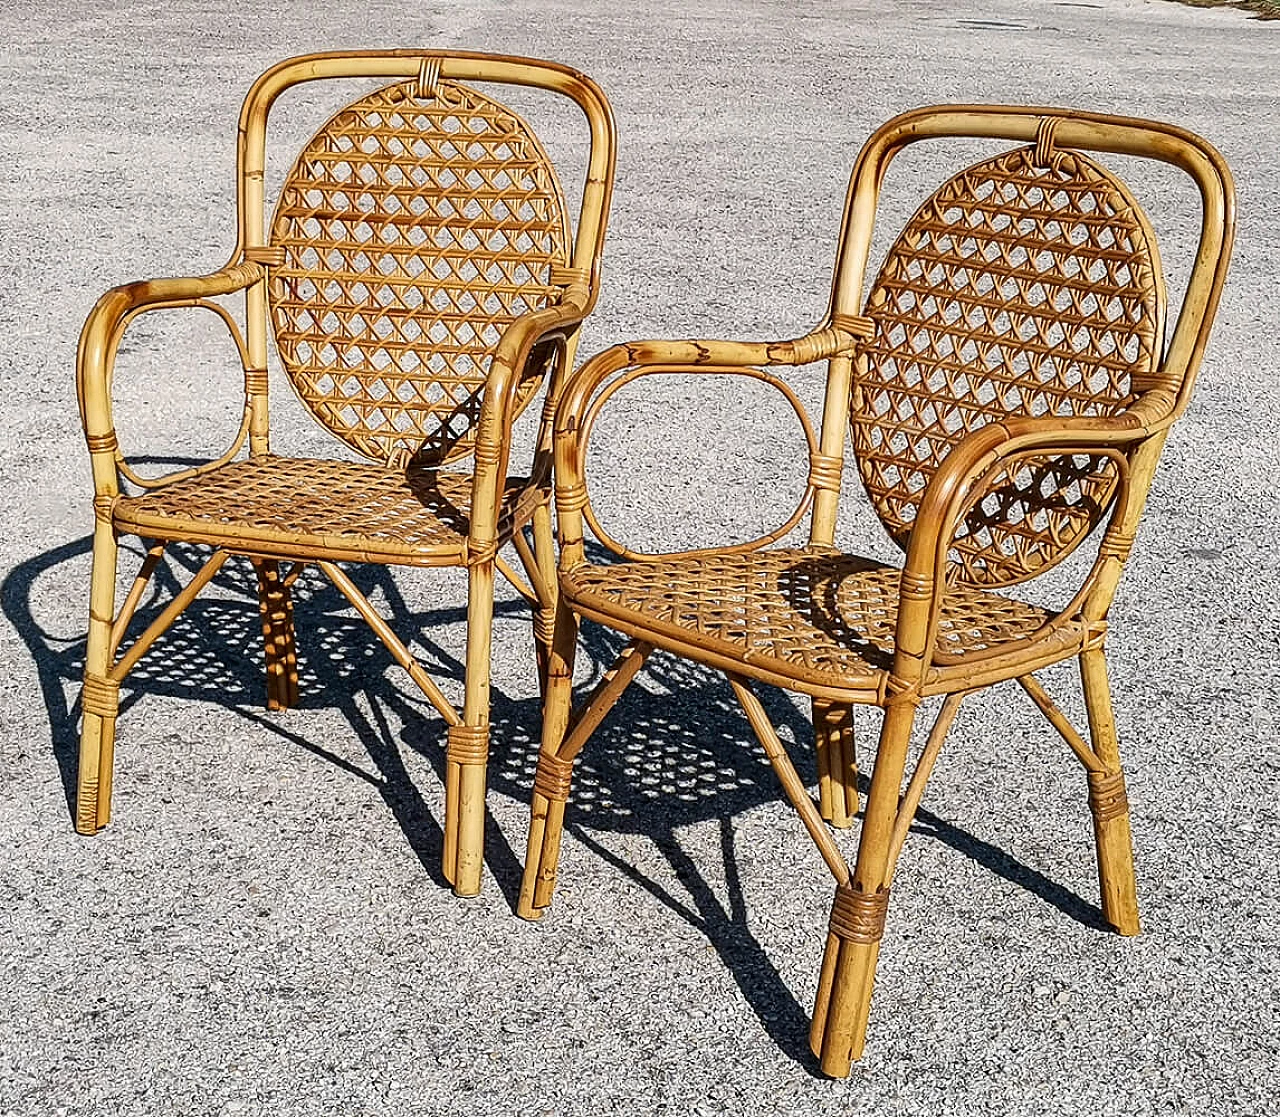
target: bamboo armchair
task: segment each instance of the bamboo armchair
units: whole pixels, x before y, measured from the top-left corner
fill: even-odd
[[[279,63],[252,85],[240,116],[237,160],[238,240],[229,262],[215,274],[128,284],[110,291],[95,305],[81,335],[76,386],[93,469],[95,528],[76,824],[81,833],[96,833],[110,817],[113,745],[121,681],[231,554],[247,556],[256,570],[266,651],[268,708],[288,708],[299,698],[290,587],[305,564],[316,564],[366,620],[448,724],[444,872],[460,895],[478,892],[481,874],[489,713],[489,668],[495,570],[505,574],[532,606],[543,668],[555,609],[554,549],[550,517],[552,415],[585,318],[595,303],[615,159],[615,133],[609,104],[595,83],[565,66],[515,57],[407,51],[314,54]],[[112,418],[111,373],[122,334],[136,315],[165,307],[198,307],[214,311],[229,326],[243,362],[244,418],[226,453],[204,465],[155,479],[140,478],[123,455]],[[342,568],[341,562],[466,568],[469,580],[464,706],[458,712]],[[264,222],[267,117],[279,94],[301,82],[352,78],[391,80],[336,113],[307,144],[284,181],[269,229]],[[591,145],[575,229],[551,160],[525,120],[469,81],[540,88],[570,98],[585,115]],[[268,420],[267,323],[291,386],[315,418],[363,461],[298,459],[272,453]],[[213,547],[207,563],[124,653],[121,641],[166,545],[177,540]],[[546,382],[530,477],[508,477],[512,424]],[[117,539],[123,532],[142,536],[150,550],[120,608],[116,607]],[[214,297],[242,292],[246,332]],[[522,562],[527,583],[499,552],[509,542]]]
[[[567,387],[556,422],[556,501],[561,542],[560,593],[519,913],[538,918],[551,901],[574,758],[655,647],[724,670],[782,785],[837,882],[809,1040],[824,1072],[842,1077],[863,1050],[873,979],[896,862],[942,744],[962,698],[1002,680],[1016,679],[1085,767],[1105,919],[1123,935],[1139,931],[1128,807],[1104,659],[1107,617],[1169,427],[1187,404],[1223,283],[1233,231],[1233,186],[1222,157],[1198,137],[1162,124],[1051,109],[957,107],[916,110],[888,122],[864,146],[852,174],[828,315],[818,328],[797,340],[774,343],[648,341],[615,346],[590,360]],[[787,524],[752,543],[662,555],[638,554],[605,532],[587,496],[586,449],[597,416],[620,387],[653,374],[749,376],[778,388],[797,409],[809,441],[809,473],[804,498]],[[1164,283],[1152,227],[1123,182],[1088,152],[1141,156],[1170,163],[1192,176],[1202,200],[1200,237],[1181,311],[1166,345]],[[862,297],[875,215],[887,166],[909,144],[953,136],[1003,141],[1001,151],[946,180],[920,207],[894,242],[864,301]],[[906,554],[902,569],[842,553],[833,546],[848,428],[862,485],[885,528]],[[760,682],[811,696],[820,799],[815,806],[753,689]],[[578,626],[582,616],[623,632],[631,641],[576,715],[571,715],[571,682]],[[851,712],[855,704],[881,707],[883,721],[853,868],[823,822],[847,826],[859,807]],[[1097,550],[1060,608],[1034,605],[1006,591],[1056,566],[1092,535]],[[1079,735],[1032,672],[1072,656],[1079,659],[1091,740]],[[823,417],[817,434],[776,368],[828,361]],[[904,788],[913,726],[924,698],[946,696]],[[585,558],[584,523],[622,560],[599,565]],[[807,546],[770,547],[810,514]]]

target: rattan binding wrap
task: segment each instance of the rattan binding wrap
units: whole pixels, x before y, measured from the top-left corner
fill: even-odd
[[[1087,154],[1054,150],[1041,165],[1037,148],[1024,146],[978,164],[948,180],[922,204],[891,248],[866,304],[875,329],[857,366],[852,404],[853,445],[864,486],[891,536],[905,547],[927,485],[940,461],[968,432],[1012,416],[1112,415],[1133,402],[1133,381],[1154,370],[1164,333],[1160,263],[1149,225],[1123,184]],[[1080,455],[1023,461],[970,512],[952,546],[952,558],[971,584],[1014,584],[1062,559],[1101,520],[1117,484],[1116,466],[1107,459]]]
[[[300,154],[283,187],[272,224],[271,241],[285,257],[271,272],[270,295],[278,349],[295,390],[318,420],[360,453],[381,462],[413,455],[424,465],[453,460],[469,453],[489,363],[503,331],[517,317],[559,299],[550,271],[568,265],[564,198],[551,162],[527,124],[511,110],[461,83],[438,79],[423,99],[416,80],[388,86],[344,108],[321,129]],[[539,382],[536,368],[519,393],[518,408],[527,402]]]

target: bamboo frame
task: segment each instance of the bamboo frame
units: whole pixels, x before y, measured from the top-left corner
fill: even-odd
[[[615,130],[608,101],[590,78],[557,63],[478,53],[393,50],[312,54],[283,61],[259,77],[246,95],[237,140],[237,241],[225,266],[204,277],[157,279],[113,288],[98,301],[81,332],[76,389],[93,471],[95,527],[76,826],[89,835],[108,823],[119,683],[159,634],[177,618],[230,554],[247,555],[257,571],[266,656],[268,707],[285,708],[297,702],[297,667],[290,588],[305,564],[314,562],[345,593],[449,726],[445,820],[446,874],[460,895],[475,894],[481,882],[494,571],[501,571],[534,607],[540,662],[547,661],[556,596],[550,529],[551,455],[554,409],[573,360],[580,325],[595,306],[616,155]],[[210,463],[159,478],[141,478],[129,467],[115,432],[110,391],[115,358],[123,332],[138,315],[169,307],[211,310],[230,328],[245,381],[245,414],[228,450]],[[337,564],[342,561],[466,568],[469,576],[465,698],[459,713]],[[281,93],[304,82],[371,77],[393,83],[358,100],[325,125],[287,179],[268,229],[264,177],[269,112]],[[520,117],[467,82],[533,87],[564,96],[581,110],[590,139],[580,208],[571,223],[555,173],[535,134]],[[371,459],[371,464],[300,461],[271,453],[267,371],[269,326],[295,392],[325,426]],[[215,556],[122,656],[124,634],[166,544],[177,540],[212,545]],[[545,396],[531,477],[507,478],[512,423],[542,382]],[[117,538],[139,533],[152,547],[121,608],[115,608]],[[325,363],[362,345],[373,353],[359,370]],[[210,300],[229,294],[245,298],[244,333],[227,308]],[[379,407],[361,405],[350,389],[358,370],[365,393],[385,401]],[[330,209],[319,223],[307,198],[326,191]],[[376,296],[358,283],[360,268],[392,295]],[[513,542],[528,582],[498,552]],[[343,176],[359,160],[365,172],[354,190]],[[330,151],[347,151],[346,162],[330,170]],[[471,455],[470,470],[438,468]],[[460,126],[468,131],[466,146],[448,138]],[[371,247],[371,221],[388,234]],[[419,372],[399,377],[415,359]]]
[[[561,541],[559,596],[520,915],[537,919],[551,902],[572,756],[633,672],[626,656],[573,729],[570,680],[580,617],[626,632],[635,647],[658,647],[725,671],[779,779],[833,875],[836,889],[809,1039],[825,1073],[843,1077],[864,1048],[876,964],[895,869],[915,813],[963,697],[1015,678],[1086,769],[1104,916],[1122,935],[1139,932],[1129,817],[1103,650],[1109,609],[1170,426],[1187,404],[1223,285],[1234,229],[1233,181],[1220,155],[1200,138],[1170,125],[1056,109],[961,106],[919,109],[884,124],[863,146],[850,181],[827,316],[809,335],[787,342],[639,341],[614,346],[588,361],[565,390],[556,422],[555,495]],[[781,378],[762,369],[826,361],[824,408],[800,515],[810,511],[808,547],[770,548],[788,528],[748,543],[658,556],[640,554],[599,529],[585,474],[587,443],[596,417],[613,391],[642,375],[673,371],[754,376],[789,395]],[[1199,188],[1201,233],[1184,299],[1166,345],[1164,280],[1151,226],[1125,185],[1087,152],[1117,153],[1165,161],[1187,172]],[[958,136],[1021,144],[945,182],[911,219],[868,291],[867,266],[876,211],[888,164],[909,144]],[[848,430],[872,507],[906,553],[901,569],[841,554],[832,546]],[[752,689],[757,681],[808,694],[813,702],[820,802],[813,804]],[[878,706],[884,714],[852,870],[821,823],[846,824],[858,807],[850,713],[853,705]],[[1065,608],[1043,610],[989,589],[1027,582],[1089,538],[1097,554]],[[1031,673],[1071,657],[1079,661],[1090,732],[1086,743]],[[929,695],[945,695],[935,724],[904,788],[916,710]],[[587,527],[624,562],[594,566],[583,546]],[[1122,318],[1120,335],[1103,337]]]

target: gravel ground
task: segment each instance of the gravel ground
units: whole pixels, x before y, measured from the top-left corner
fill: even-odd
[[[460,3],[260,4],[121,2],[93,7],[56,1],[0,11],[3,255],[8,437],[0,447],[1,631],[0,1114],[565,1114],[634,1113],[1263,1114],[1280,1091],[1279,768],[1276,751],[1278,322],[1280,31],[1243,13],[1154,2],[750,5]],[[228,573],[138,670],[121,724],[115,822],[94,841],[74,836],[68,807],[87,584],[88,476],[72,390],[75,337],[93,298],[116,281],[217,267],[232,241],[230,166],[238,101],[254,75],[277,58],[320,48],[417,44],[547,55],[592,73],[613,98],[622,144],[604,295],[583,352],[635,335],[794,336],[823,309],[845,180],[861,140],[897,109],[955,99],[1069,104],[1178,121],[1218,143],[1237,174],[1240,216],[1235,263],[1194,406],[1173,435],[1114,615],[1113,671],[1130,774],[1144,935],[1128,941],[1100,930],[1083,780],[1024,698],[1003,687],[963,710],[903,858],[865,1056],[846,1083],[822,1079],[804,1047],[831,887],[724,687],[714,676],[659,656],[584,759],[554,913],[535,927],[513,917],[537,718],[527,627],[503,601],[494,666],[495,755],[486,885],[478,900],[458,901],[439,880],[441,726],[369,632],[318,582],[299,595],[305,702],[284,716],[261,710],[257,618],[241,572]],[[695,522],[706,539],[738,534],[769,513],[783,453],[763,397],[674,395],[670,385],[623,408],[603,431],[598,500],[670,545]],[[213,451],[239,405],[231,354],[199,316],[159,315],[129,335],[117,388],[125,442],[145,457]],[[366,574],[364,584],[398,613],[458,693],[461,578]],[[644,407],[691,407],[673,455],[692,469],[709,440],[727,439],[737,494],[643,481],[662,450]],[[1189,245],[1185,191],[1151,180],[1172,266]],[[849,545],[882,550],[870,512],[852,499],[841,535]],[[315,448],[317,438],[285,393],[276,393],[287,446]],[[769,698],[785,733],[804,735],[798,706]],[[587,668],[609,658],[613,636],[587,631]],[[554,123],[549,136],[572,157],[574,139]]]

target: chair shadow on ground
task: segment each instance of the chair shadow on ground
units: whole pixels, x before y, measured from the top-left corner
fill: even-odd
[[[780,787],[721,675],[658,652],[591,740],[577,766],[566,828],[574,838],[708,937],[770,1038],[812,1074],[819,1074],[807,1044],[808,1017],[749,929],[734,849],[732,817],[781,797]],[[265,711],[261,636],[253,574],[246,561],[225,564],[212,583],[221,594],[197,599],[130,674],[123,690],[121,736],[127,741],[129,708],[144,693],[217,703],[376,788],[431,879],[441,886],[443,834],[439,822],[409,775],[400,749],[407,747],[426,757],[444,780],[444,722],[393,664],[383,645],[328,582],[309,569],[294,586],[302,708],[337,707],[351,726],[377,772],[369,772],[280,723]],[[60,772],[71,818],[74,813],[84,635],[61,639],[42,628],[32,609],[38,581],[69,562],[83,563],[91,542],[87,536],[16,565],[0,587],[0,606],[33,655],[49,719],[52,751]],[[363,592],[381,599],[394,627],[431,674],[461,692],[462,662],[432,640],[435,628],[464,620],[464,604],[413,611],[385,567],[363,565],[348,570]],[[507,697],[498,678],[492,690],[490,789],[526,804],[532,785],[540,722],[539,699]],[[1099,909],[990,844],[926,810],[919,810],[912,832],[933,837],[1089,926],[1105,927]],[[172,546],[129,631],[140,632],[203,560],[201,548]],[[642,834],[668,860],[686,894],[682,898],[614,853],[596,835],[608,832]],[[762,686],[760,697],[783,737],[794,740],[797,769],[810,786],[816,781],[808,722],[783,694]],[[717,821],[725,880],[722,898],[679,840],[682,827]],[[514,910],[522,863],[490,816],[486,836],[486,864]],[[588,623],[582,629],[578,663],[596,677],[613,662],[625,638]],[[506,624],[523,622],[528,613],[521,601],[498,601],[495,611],[497,640]],[[122,546],[121,570],[133,570],[141,554],[135,539]]]

